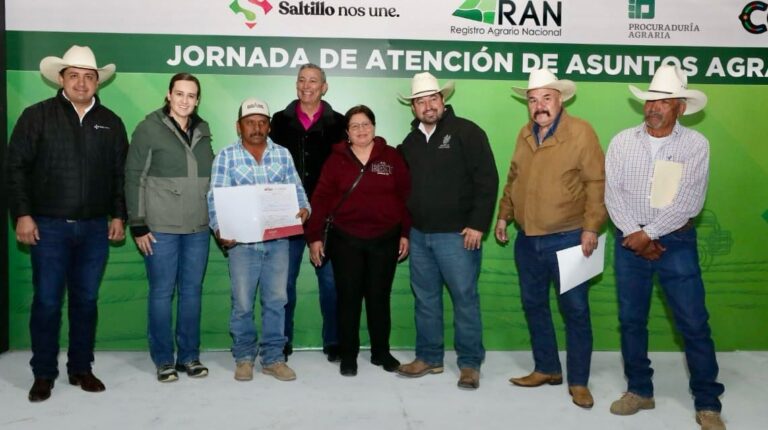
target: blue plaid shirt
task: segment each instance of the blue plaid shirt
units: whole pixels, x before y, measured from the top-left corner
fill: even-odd
[[[213,195],[213,188],[260,184],[295,184],[300,208],[311,209],[299,176],[295,168],[291,154],[287,149],[274,143],[268,138],[266,148],[263,154],[261,164],[247,151],[240,140],[225,148],[217,154],[213,162],[210,189],[207,196],[208,201],[209,223],[212,230],[218,230],[217,218]],[[257,249],[261,249],[261,243],[253,243],[245,245]]]

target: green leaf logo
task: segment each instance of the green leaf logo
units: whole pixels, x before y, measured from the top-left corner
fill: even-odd
[[[497,0],[465,0],[459,8],[454,11],[453,16],[488,24],[494,24],[496,15],[497,5]]]

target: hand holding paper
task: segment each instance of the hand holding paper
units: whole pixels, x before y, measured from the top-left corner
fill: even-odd
[[[568,291],[603,272],[604,268],[606,236],[604,233],[597,239],[597,247],[589,257],[585,256],[582,249],[582,245],[578,245],[562,250],[556,252],[557,256],[559,269],[560,289],[560,295]]]
[[[301,210],[308,214],[306,209],[299,210],[295,184],[265,184],[215,188],[213,191],[221,237],[243,243],[261,242],[303,233]]]

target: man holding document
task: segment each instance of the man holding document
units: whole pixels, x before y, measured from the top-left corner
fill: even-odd
[[[499,211],[495,234],[500,242],[508,242],[507,225],[512,220],[519,227],[514,247],[523,307],[527,320],[535,364],[534,371],[527,376],[509,379],[513,384],[525,387],[536,387],[544,384],[557,385],[562,383],[562,371],[549,302],[549,287],[552,280],[560,293],[558,298],[566,326],[567,363],[569,392],[575,405],[588,409],[595,403],[588,387],[592,348],[592,336],[587,283],[583,282],[565,293],[562,288],[556,252],[579,245],[583,255],[588,258],[598,246],[597,233],[608,216],[603,202],[604,188],[604,156],[593,128],[584,120],[569,115],[561,105],[575,94],[576,86],[571,80],[559,80],[549,70],[541,69],[531,72],[527,88],[513,88],[516,94],[526,98],[530,120],[519,132],[505,188],[499,203]]]
[[[309,202],[288,150],[272,142],[268,137],[270,129],[270,116],[267,104],[257,99],[247,99],[241,104],[236,125],[240,140],[224,149],[215,157],[212,170],[211,189],[208,195],[210,225],[222,247],[228,250],[232,297],[230,329],[233,340],[232,352],[236,362],[235,379],[241,381],[251,380],[258,351],[263,373],[284,381],[294,380],[297,376],[285,363],[283,351],[286,341],[284,333],[285,305],[287,301],[288,253],[289,246],[286,237],[295,234],[309,215]],[[261,287],[262,337],[257,349],[257,337],[253,313],[257,286]]]
[[[702,92],[688,89],[686,74],[674,65],[662,65],[658,69],[646,93],[630,85],[631,92],[644,102],[645,123],[621,132],[611,140],[606,159],[606,205],[616,229],[615,268],[625,375],[628,381],[627,392],[611,405],[610,412],[619,415],[631,415],[643,409],[654,409],[652,374],[648,353],[648,317],[655,272],[663,290],[677,327],[683,338],[690,379],[689,386],[695,400],[696,418],[703,430],[726,429],[720,417],[721,403],[718,397],[724,392],[724,386],[717,382],[718,368],[709,324],[699,263],[696,234],[692,219],[700,213],[705,199],[709,169],[709,143],[700,133],[678,124],[677,117],[698,112],[706,105],[707,97]]]

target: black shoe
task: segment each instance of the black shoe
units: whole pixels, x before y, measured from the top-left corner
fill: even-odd
[[[385,354],[371,357],[371,363],[377,366],[382,366],[385,371],[389,372],[393,372],[397,370],[400,366],[400,362],[389,353]]]
[[[28,396],[28,400],[31,402],[40,402],[46,400],[50,397],[52,388],[54,387],[54,379],[39,378],[35,378],[33,385],[30,390]]]
[[[178,374],[172,365],[167,364],[157,368],[157,380],[163,383],[172,382],[178,380]]]
[[[340,374],[344,376],[352,377],[357,375],[357,364],[356,360],[341,360],[340,367]]]
[[[89,392],[100,392],[105,391],[105,385],[90,371],[85,373],[75,374],[69,374],[69,382],[71,385],[80,386],[82,390]]]
[[[292,344],[289,342],[288,342],[284,345],[283,352],[283,353],[285,361],[286,363],[288,361],[288,357],[293,354]]]
[[[204,377],[208,375],[208,368],[203,365],[199,360],[194,360],[184,364],[176,364],[175,369],[180,372],[185,372],[189,377],[196,378],[200,378]]]
[[[339,346],[337,345],[328,345],[323,348],[323,352],[327,355],[327,360],[330,362],[337,362],[341,361]]]

